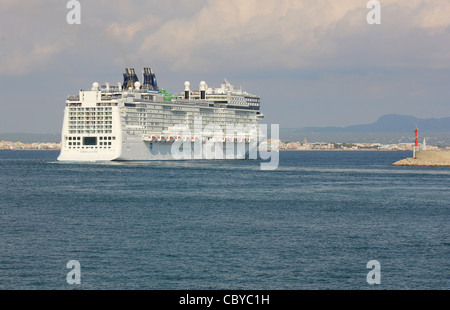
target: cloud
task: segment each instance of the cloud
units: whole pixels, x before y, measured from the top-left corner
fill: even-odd
[[[157,24],[159,19],[154,17],[150,19],[137,21],[138,22],[133,22],[126,24],[113,23],[109,25],[106,29],[106,34],[123,39],[132,39],[137,33],[146,29],[152,25]]]
[[[26,10],[16,1],[0,0],[2,7],[0,17],[4,22],[0,32],[1,47],[0,74],[10,74],[13,63],[17,74],[25,74],[38,70],[48,62],[58,58],[63,58],[65,53],[76,55],[81,60],[88,58],[94,51],[110,58],[103,61],[117,64],[142,59],[159,64],[173,71],[205,72],[227,70],[235,72],[259,72],[263,70],[286,71],[366,67],[406,67],[411,66],[450,67],[450,55],[448,47],[450,36],[450,2],[446,0],[382,0],[382,24],[374,26],[366,24],[366,0],[342,0],[338,1],[318,0],[249,0],[135,1],[132,5],[126,0],[115,0],[95,2],[82,2],[82,23],[79,27],[65,24],[66,4],[56,5],[54,0],[48,0],[27,4]]]
[[[439,36],[432,38],[433,34],[448,36],[450,5],[444,0],[416,1],[382,1],[382,25],[372,27],[366,23],[367,10],[365,1],[355,0],[327,1],[323,0],[311,1],[230,0],[226,2],[213,0],[208,2],[196,14],[187,17],[168,20],[155,31],[149,33],[139,48],[139,54],[144,55],[151,52],[154,57],[168,65],[174,70],[208,70],[226,67],[245,70],[260,67],[289,69],[293,70],[312,67],[352,65],[355,60],[357,65],[364,63],[364,57],[359,53],[372,54],[368,47],[376,50],[378,65],[390,66],[398,61],[406,65],[414,65],[413,61],[428,61],[429,51],[414,59],[398,57],[402,54],[414,53],[413,45],[423,39],[437,44],[439,50],[435,51],[435,65],[446,55],[448,48],[439,43]]]
[[[25,47],[17,46],[12,46],[7,54],[3,58],[2,62],[0,64],[0,75],[6,75],[13,76],[29,74],[36,70],[41,68],[53,60],[62,50],[71,45],[71,43],[64,40],[48,44],[46,43],[31,43]]]

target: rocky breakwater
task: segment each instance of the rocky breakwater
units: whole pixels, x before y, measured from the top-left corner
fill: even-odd
[[[394,166],[433,166],[446,167],[450,167],[450,151],[438,150],[432,150],[428,151],[417,151],[415,158],[408,158],[400,160],[392,164]]]

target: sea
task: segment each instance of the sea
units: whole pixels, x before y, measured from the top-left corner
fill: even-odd
[[[279,168],[273,171],[261,170],[261,162],[257,160],[161,161],[147,162],[75,163],[57,163],[58,151],[0,151],[0,290],[353,290],[450,290],[450,167],[391,167],[392,162],[411,156],[411,151],[280,151]]]

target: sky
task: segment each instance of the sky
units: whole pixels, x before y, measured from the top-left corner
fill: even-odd
[[[261,108],[267,124],[279,124],[281,128],[297,128],[311,126],[342,126],[371,123],[383,115],[393,113],[426,118],[450,117],[450,0],[380,0],[381,24],[369,24],[366,18],[373,8],[367,8],[368,0],[139,0],[132,1],[114,0],[80,1],[81,24],[69,24],[66,18],[69,12],[66,0],[0,0],[0,132],[59,133],[61,129],[66,96],[91,87],[92,82],[118,84],[126,67],[134,68],[140,78],[143,67],[151,67],[156,74],[159,86],[171,92],[183,92],[185,81],[190,81],[193,89],[203,80],[211,87],[219,86],[225,78],[237,86],[261,97]]]

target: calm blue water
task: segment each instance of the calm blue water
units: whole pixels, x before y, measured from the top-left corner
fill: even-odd
[[[280,168],[275,171],[260,171],[258,161],[220,161],[87,164],[63,164],[55,162],[59,152],[47,151],[0,151],[0,289],[293,289],[450,289],[450,168],[416,167],[394,167],[389,164],[412,154],[408,152],[280,152]],[[66,283],[66,263],[77,259],[81,265],[81,285],[73,286]],[[366,263],[377,259],[381,265],[381,285],[368,285]]]

